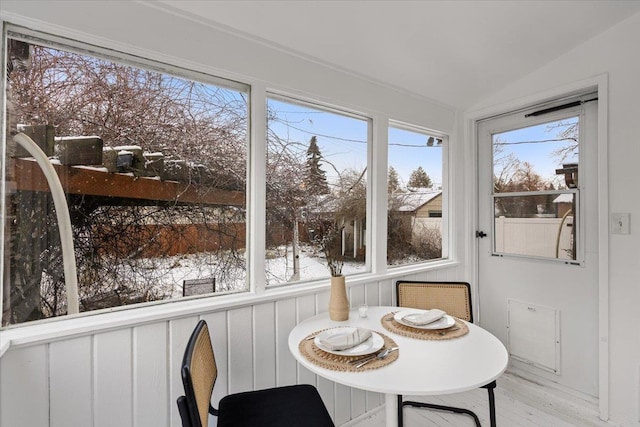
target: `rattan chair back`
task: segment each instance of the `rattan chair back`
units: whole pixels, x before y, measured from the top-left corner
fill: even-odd
[[[401,307],[424,309],[430,309],[437,308],[443,310],[450,315],[473,323],[470,287],[469,283],[463,282],[428,282],[406,281],[398,281],[396,284],[397,305]]]
[[[217,369],[213,350],[207,325],[205,321],[200,320],[193,332],[187,345],[187,349],[184,356],[182,368],[182,374],[183,382],[187,396],[187,402],[196,402],[196,407],[190,407],[191,423],[194,427],[204,427],[208,426],[208,422],[210,403],[214,385],[217,378]],[[197,413],[198,419],[193,419]],[[189,394],[192,394],[191,399]]]

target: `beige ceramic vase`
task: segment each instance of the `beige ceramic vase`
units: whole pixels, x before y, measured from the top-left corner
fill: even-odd
[[[329,305],[329,315],[331,320],[338,321],[344,321],[349,319],[349,303],[346,290],[345,280],[345,276],[339,276],[337,277],[331,277],[331,287]]]

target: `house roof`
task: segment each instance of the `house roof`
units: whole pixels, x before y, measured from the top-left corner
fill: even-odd
[[[573,201],[573,194],[567,193],[563,194],[561,194],[556,197],[553,201],[553,203],[572,203]]]
[[[395,210],[402,212],[413,212],[442,194],[442,190],[426,190],[403,193],[395,193],[393,197],[400,203],[398,208]]]

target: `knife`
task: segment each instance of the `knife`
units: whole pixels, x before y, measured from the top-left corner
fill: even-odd
[[[379,353],[375,356],[369,359],[363,361],[356,365],[355,368],[357,369],[362,367],[368,363],[374,360],[379,359],[381,360],[385,358],[392,352],[399,349],[397,348],[399,347],[393,347],[388,349],[387,349]]]

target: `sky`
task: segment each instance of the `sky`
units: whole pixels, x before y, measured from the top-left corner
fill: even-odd
[[[556,175],[555,170],[562,167],[562,163],[578,163],[577,155],[563,159],[555,152],[561,148],[570,146],[576,142],[568,140],[557,140],[559,132],[578,122],[578,116],[562,120],[556,120],[538,125],[514,130],[493,135],[494,145],[498,140],[502,145],[504,151],[502,155],[512,154],[522,161],[526,161],[533,165],[534,171],[547,180],[553,180],[564,179],[560,176]]]
[[[299,142],[305,151],[311,137],[315,135],[322,155],[329,160],[340,170],[351,169],[361,171],[367,166],[367,147],[368,123],[367,119],[343,115],[277,100],[269,99],[269,109],[276,113],[279,120],[270,122],[270,126],[280,137]],[[442,184],[442,147],[427,147],[427,140],[430,135],[396,128],[389,128],[389,166],[393,166],[399,176],[401,185],[407,185],[411,172],[422,166],[434,183]],[[333,174],[331,168],[325,165],[324,169],[329,180]]]
[[[296,104],[270,99],[269,108],[278,116],[278,121],[270,122],[271,128],[282,138],[299,143],[299,149],[306,153],[310,138],[315,135],[322,155],[339,170],[352,169],[361,172],[367,166],[367,129],[368,121],[364,118],[348,116]],[[559,182],[563,179],[554,172],[564,163],[578,162],[577,155],[563,159],[555,152],[559,149],[575,143],[569,140],[558,140],[558,134],[569,126],[578,122],[578,116],[566,119],[553,121],[537,125],[495,134],[493,140],[501,143],[502,155],[512,154],[522,162],[527,161],[533,166],[533,170],[545,180]],[[428,133],[405,130],[398,127],[389,127],[389,140],[388,165],[393,167],[399,175],[401,185],[406,186],[412,171],[421,166],[436,185],[442,185],[443,147],[437,145],[427,146]],[[331,167],[325,164],[323,167],[329,180],[335,175]]]

